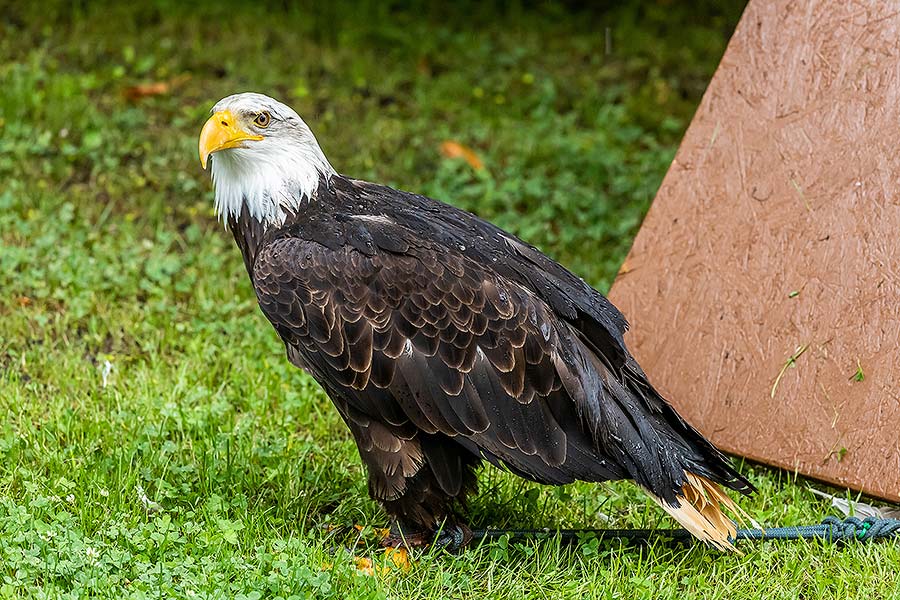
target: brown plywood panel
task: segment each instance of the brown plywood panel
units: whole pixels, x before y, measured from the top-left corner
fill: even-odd
[[[627,341],[651,379],[692,423],[726,451],[896,501],[900,496],[900,2],[751,0],[610,294],[633,325]],[[865,379],[853,377],[860,366]]]

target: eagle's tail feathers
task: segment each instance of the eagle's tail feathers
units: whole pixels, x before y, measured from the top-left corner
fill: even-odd
[[[672,504],[654,495],[650,494],[658,504],[687,530],[698,539],[720,550],[740,553],[732,543],[737,532],[735,523],[724,513],[723,508],[734,515],[741,524],[748,522],[753,526],[759,528],[758,524],[725,493],[718,485],[706,478],[686,471],[686,480],[682,487],[681,493],[675,496],[676,503]]]

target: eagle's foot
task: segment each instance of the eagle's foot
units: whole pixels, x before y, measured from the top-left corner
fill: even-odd
[[[466,525],[445,523],[435,531],[405,524],[395,521],[391,527],[387,535],[381,542],[381,546],[396,548],[425,548],[433,545],[452,553],[456,553],[468,544],[473,538],[472,531]]]
[[[473,538],[473,534],[470,528],[463,524],[446,524],[435,534],[434,541],[434,545],[454,554],[463,549]]]

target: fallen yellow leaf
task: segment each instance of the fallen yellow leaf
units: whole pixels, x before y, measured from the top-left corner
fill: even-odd
[[[461,158],[467,162],[474,170],[482,170],[484,167],[483,163],[476,153],[468,147],[456,141],[448,140],[441,143],[440,150],[443,155],[448,158]]]
[[[167,81],[161,81],[139,84],[127,87],[123,91],[123,95],[127,100],[136,101],[145,97],[164,95],[170,92],[173,87],[185,81],[191,77],[187,74],[183,74],[175,77]]]
[[[372,532],[381,539],[386,538],[389,534],[389,529],[385,528],[371,528]],[[356,531],[362,533],[365,528],[364,526],[357,524],[352,525]]]
[[[354,561],[356,569],[366,575],[371,576],[375,575],[373,562],[370,558],[360,557],[354,557]]]
[[[392,548],[394,547],[385,548],[385,556],[394,566],[399,568],[404,572],[408,572],[411,568],[412,565],[410,560],[408,551],[402,547]]]

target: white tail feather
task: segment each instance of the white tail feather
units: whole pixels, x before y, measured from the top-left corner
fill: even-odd
[[[651,497],[669,514],[674,518],[688,531],[698,539],[720,550],[739,552],[731,542],[737,533],[735,523],[722,511],[723,507],[734,515],[742,524],[748,520],[752,526],[759,528],[758,524],[742,509],[716,484],[704,477],[685,471],[686,481],[682,487],[682,493],[676,495],[676,505],[672,505],[650,493]]]

